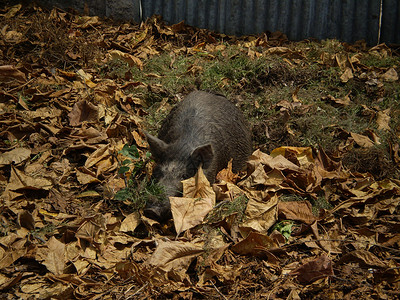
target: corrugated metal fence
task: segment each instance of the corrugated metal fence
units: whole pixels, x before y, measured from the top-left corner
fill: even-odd
[[[400,0],[117,0],[87,0],[83,1],[75,0],[36,0],[47,6],[72,7],[82,12],[85,5],[89,8],[90,14],[111,17],[116,19],[142,21],[154,14],[162,15],[163,19],[170,23],[177,23],[184,20],[186,24],[202,28],[207,28],[222,33],[238,35],[256,34],[267,31],[280,31],[286,34],[290,40],[300,40],[308,38],[316,38],[320,39],[335,38],[343,41],[352,42],[362,39],[366,40],[368,44],[373,45],[382,42],[400,44]]]
[[[202,28],[206,28],[228,34],[240,35],[255,34],[267,31],[280,31],[286,34],[292,40],[299,40],[307,38],[316,38],[320,39],[333,38],[350,42],[365,39],[370,45],[377,44],[379,39],[388,43],[400,43],[400,0],[394,0],[201,0],[197,1],[185,0],[141,0],[142,10],[142,15],[144,19],[154,14],[162,15],[163,19],[171,23],[176,23],[184,20],[187,24]]]

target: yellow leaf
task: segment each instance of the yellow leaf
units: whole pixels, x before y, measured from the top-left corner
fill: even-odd
[[[314,163],[314,160],[311,147],[280,147],[275,149],[271,152],[271,156],[275,158],[277,158],[280,154],[284,157],[292,156],[294,155],[297,159],[301,166],[302,167],[308,167],[309,165]],[[289,169],[292,168],[297,171],[298,167],[298,166],[294,164],[287,160],[290,163],[286,163]],[[293,165],[295,166],[297,167],[293,167]],[[282,158],[281,161],[283,162]]]

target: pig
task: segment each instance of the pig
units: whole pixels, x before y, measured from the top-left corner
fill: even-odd
[[[164,189],[166,196],[179,196],[182,192],[182,185],[181,181],[194,176],[201,165],[205,175],[211,184],[215,181],[216,174],[221,170],[227,167],[228,161],[232,159],[232,172],[238,172],[245,166],[246,162],[252,151],[252,145],[251,134],[246,121],[242,113],[235,105],[222,95],[201,91],[193,91],[186,98],[173,108],[162,124],[161,128],[157,137],[145,132],[150,149],[156,164],[153,173],[153,177]],[[154,219],[163,220],[171,217],[169,200],[159,202],[148,203],[144,211],[145,215]]]

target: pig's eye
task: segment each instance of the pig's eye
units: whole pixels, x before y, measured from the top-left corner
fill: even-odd
[[[193,177],[196,173],[197,172],[197,168],[192,164],[189,164],[187,167],[185,174],[185,178],[189,178]]]

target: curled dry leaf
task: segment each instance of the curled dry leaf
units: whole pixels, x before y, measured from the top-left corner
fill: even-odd
[[[302,284],[309,284],[317,280],[325,277],[334,275],[332,265],[332,261],[329,257],[325,255],[321,255],[313,260],[308,262],[292,271],[290,274],[297,276],[298,281]]]
[[[308,201],[293,201],[289,202],[279,202],[278,207],[278,213],[279,215],[283,215],[284,219],[295,220],[296,220],[309,224],[313,223],[316,219],[312,212],[312,207],[310,202]]]
[[[280,55],[287,54],[289,55],[293,53],[293,51],[286,47],[274,47],[267,49],[265,52],[266,55]]]
[[[336,98],[331,95],[330,95],[322,97],[322,100],[332,103],[335,106],[342,107],[346,107],[350,105],[352,103],[350,98],[349,95],[347,95],[342,98]]]
[[[239,177],[238,175],[232,172],[232,158],[228,163],[228,164],[227,168],[224,169],[219,172],[218,173],[216,177],[217,180],[231,183],[235,183],[238,181]]]
[[[109,60],[114,59],[118,59],[122,60],[126,62],[131,66],[137,66],[141,71],[143,68],[143,64],[141,60],[137,57],[128,53],[125,53],[119,50],[112,50],[108,52],[108,58]]]
[[[270,172],[266,173],[263,165],[259,164],[251,175],[241,182],[239,185],[249,191],[260,185],[267,187],[270,189],[279,189],[279,185],[284,182],[285,178],[282,172],[276,169],[271,170]]]
[[[275,149],[271,152],[271,156],[275,158],[276,158],[280,155],[286,159],[287,158],[291,158],[289,159],[295,158],[300,166],[306,169],[309,165],[314,163],[314,157],[313,159],[312,149],[309,147],[280,147],[276,149]],[[290,167],[294,170],[298,170],[298,167],[293,167],[293,164],[286,164],[288,165],[283,165],[285,168],[290,169]]]
[[[268,236],[260,233],[255,232],[251,232],[245,239],[237,243],[231,247],[232,251],[242,255],[257,255],[255,256],[262,255],[264,251],[277,248],[278,246],[276,242]]]
[[[9,65],[2,65],[4,66],[0,66],[0,80],[3,82],[14,80],[16,80],[20,82],[26,82],[26,77],[24,73],[18,70],[15,66]]]
[[[73,126],[78,126],[84,122],[96,122],[98,119],[98,108],[94,105],[84,100],[79,102],[75,103],[71,111],[68,115],[70,121],[70,125]]]
[[[88,172],[81,172],[81,171],[77,169],[76,172],[77,180],[83,185],[91,183],[97,183],[101,182],[94,176],[93,175],[95,174],[91,174]]]
[[[369,267],[386,268],[387,266],[386,264],[372,253],[368,251],[364,250],[356,250],[351,252],[344,255],[338,262],[338,264],[346,263],[351,262],[356,262],[365,267]]]
[[[235,198],[244,194],[243,190],[241,189],[236,185],[232,183],[222,181],[219,183],[214,185],[214,190],[216,194],[216,197],[217,201],[222,201],[226,200],[233,201]]]
[[[89,169],[90,168],[94,166],[97,166],[96,177],[103,173],[108,171],[117,167],[117,163],[114,159],[112,155],[112,151],[109,149],[110,145],[105,145],[93,152],[88,158],[85,163],[85,167]]]

